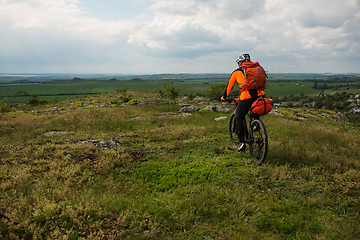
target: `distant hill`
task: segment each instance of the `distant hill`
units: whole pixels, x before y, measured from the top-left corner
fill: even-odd
[[[62,81],[78,79],[97,80],[109,80],[113,79],[122,80],[126,80],[139,79],[153,81],[162,81],[166,80],[171,81],[215,81],[221,79],[228,79],[231,73],[205,73],[201,74],[183,73],[178,74],[146,74],[142,75],[130,74],[129,75],[125,74],[4,74],[0,75],[0,83],[14,82],[17,83],[34,83],[52,81]],[[326,73],[322,74],[308,73],[268,73],[269,79],[277,79],[282,80],[287,79],[291,80],[298,79],[325,79],[329,77],[360,77],[360,73],[344,74],[334,74]]]

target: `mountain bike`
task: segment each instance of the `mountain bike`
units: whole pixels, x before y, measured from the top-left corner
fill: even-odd
[[[261,165],[265,160],[267,155],[268,145],[268,141],[266,129],[264,123],[261,121],[259,116],[255,117],[249,111],[242,124],[244,124],[245,136],[245,143],[249,145],[250,154],[252,158],[256,164]],[[229,133],[231,142],[234,147],[238,147],[240,143],[238,135],[236,132],[236,107],[230,118],[229,123]],[[235,108],[240,100],[236,98],[234,102]]]

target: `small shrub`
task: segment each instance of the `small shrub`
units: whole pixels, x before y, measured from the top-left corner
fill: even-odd
[[[209,98],[213,100],[220,100],[221,97],[224,92],[224,90],[226,86],[222,84],[218,85],[212,86],[210,90],[208,90],[207,94],[205,95]]]
[[[191,93],[186,96],[190,99],[188,100],[194,100],[192,99],[196,98],[197,94],[195,93]]]
[[[34,106],[38,105],[45,104],[48,102],[44,100],[39,100],[37,95],[32,95],[30,99],[27,103],[30,105]]]
[[[8,102],[8,100],[9,99],[5,98],[4,99],[0,101],[0,112],[7,112],[11,111],[11,107]]]
[[[165,82],[164,85],[164,89],[159,91],[160,96],[164,98],[168,98],[172,100],[175,100],[179,95],[180,89],[176,87],[175,87],[173,82]]]
[[[116,93],[127,94],[127,91],[129,90],[125,89],[118,89],[117,88]]]
[[[110,103],[113,104],[117,104],[118,103],[120,99],[119,98],[115,98],[111,100]]]
[[[121,99],[123,103],[127,103],[131,101],[133,97],[132,95],[125,94],[119,98]]]

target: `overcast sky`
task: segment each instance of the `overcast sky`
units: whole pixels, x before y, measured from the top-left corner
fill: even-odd
[[[360,72],[360,0],[186,0],[0,0],[0,73],[193,73],[229,73],[235,69],[237,56],[242,53],[250,53],[254,61],[259,61],[269,73],[290,72],[339,73]]]

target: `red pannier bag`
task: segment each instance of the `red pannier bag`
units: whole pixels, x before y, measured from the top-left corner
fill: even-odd
[[[262,96],[260,96],[257,100],[256,99],[252,105],[251,105],[250,109],[251,115],[257,116],[261,116],[266,114],[272,110],[271,100]]]

